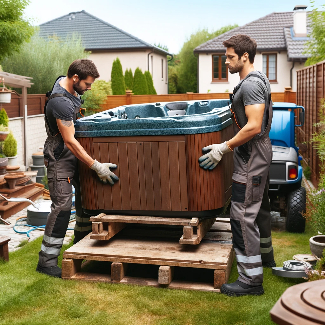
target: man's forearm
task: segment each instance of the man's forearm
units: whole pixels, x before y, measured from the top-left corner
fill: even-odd
[[[68,148],[77,158],[83,162],[89,167],[94,163],[94,159],[91,158],[85,150],[76,139],[73,139],[70,141],[65,142],[65,143]]]
[[[227,140],[227,145],[232,149],[233,149],[244,144],[250,140],[256,135],[260,133],[260,128],[252,127],[250,127],[247,123],[235,136],[228,141]]]

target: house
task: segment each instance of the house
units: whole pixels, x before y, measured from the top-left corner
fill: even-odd
[[[202,93],[213,92],[217,93],[224,92],[232,92],[233,88],[238,84],[239,80],[238,74],[231,75],[225,63],[226,60],[224,43],[222,42],[237,34],[244,34],[249,36],[257,41],[257,51],[254,64],[255,69],[264,72],[267,76],[270,82],[272,92],[283,92],[286,87],[292,87],[292,91],[296,91],[296,71],[304,67],[304,64],[308,57],[304,52],[305,43],[309,39],[307,36],[309,32],[309,23],[307,15],[306,6],[296,6],[292,12],[275,12],[245,25],[234,29],[223,34],[201,45],[194,49],[194,53],[198,56],[198,92]]]
[[[94,62],[98,69],[101,79],[108,81],[111,79],[111,70],[113,61],[118,57],[121,62],[123,70],[131,68],[133,73],[138,66],[143,72],[147,70],[151,73],[157,94],[168,94],[168,71],[167,56],[172,55],[162,49],[145,42],[134,36],[94,16],[83,10],[79,12],[73,12],[40,25],[40,36],[47,37],[55,35],[61,38],[65,38],[68,34],[77,33],[81,36],[82,41],[86,51],[91,51],[89,58]]]

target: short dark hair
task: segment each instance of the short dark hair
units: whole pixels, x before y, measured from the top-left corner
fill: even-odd
[[[232,47],[239,58],[240,59],[242,55],[246,52],[248,53],[250,63],[254,63],[254,59],[256,54],[256,49],[257,45],[255,40],[246,35],[239,34],[233,36],[229,39],[223,42],[223,45],[228,48]]]
[[[73,61],[69,67],[68,70],[67,74],[68,78],[72,78],[75,74],[78,75],[80,80],[84,80],[89,76],[93,77],[94,78],[98,78],[99,74],[97,69],[93,61],[86,59],[79,59],[74,61]]]

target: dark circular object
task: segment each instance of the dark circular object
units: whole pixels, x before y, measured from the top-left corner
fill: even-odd
[[[286,229],[288,232],[299,233],[303,233],[305,230],[305,223],[306,219],[302,214],[306,212],[306,189],[303,187],[301,187],[289,193],[287,203],[287,212]]]

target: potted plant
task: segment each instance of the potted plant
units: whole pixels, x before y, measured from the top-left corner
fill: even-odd
[[[9,119],[6,111],[3,107],[0,111],[0,141],[4,141],[7,136],[9,133],[8,127],[9,123]]]
[[[17,142],[12,133],[11,131],[3,143],[3,153],[8,159],[8,165],[11,166],[16,166],[17,164]]]
[[[11,90],[9,90],[9,89],[5,87],[4,83],[4,79],[2,77],[2,87],[0,87],[0,103],[10,103],[11,101]]]

